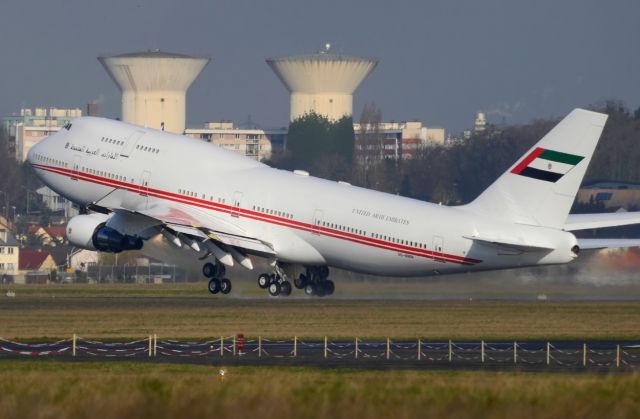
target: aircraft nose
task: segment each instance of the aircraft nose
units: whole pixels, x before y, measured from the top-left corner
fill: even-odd
[[[35,160],[35,156],[37,152],[37,150],[40,145],[40,143],[37,143],[30,148],[27,154],[27,160],[30,164],[34,164]]]

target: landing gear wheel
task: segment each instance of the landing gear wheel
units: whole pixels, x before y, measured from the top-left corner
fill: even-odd
[[[226,278],[225,278],[221,280],[220,281],[220,292],[223,294],[229,294],[232,288],[232,285],[230,280]]]
[[[308,283],[308,280],[306,275],[302,274],[300,274],[300,276],[294,280],[294,286],[298,289],[304,289]]]
[[[208,278],[212,278],[215,276],[216,272],[216,267],[213,263],[207,262],[209,263],[205,263],[202,269],[202,272],[204,276]]]
[[[268,288],[270,283],[271,283],[271,280],[268,274],[264,274],[263,272],[258,278],[258,284],[260,288],[264,289]]]
[[[317,283],[319,284],[315,284],[313,288],[313,294],[319,297],[323,297],[327,294],[326,293],[325,287],[323,283]]]
[[[333,281],[329,280],[326,280],[324,284],[324,288],[323,286],[326,295],[329,296],[333,294],[335,290],[335,285]]]
[[[209,281],[208,286],[208,290],[213,294],[217,294],[221,289],[221,285],[220,280],[214,278]]]
[[[271,296],[278,296],[281,292],[281,287],[279,283],[275,282],[273,283],[271,283],[268,288],[268,291]]]
[[[288,296],[290,295],[292,290],[291,283],[287,281],[285,281],[280,284],[281,289],[279,293],[283,296]]]
[[[309,284],[305,286],[304,291],[306,295],[310,296],[314,295],[314,287],[310,284]]]

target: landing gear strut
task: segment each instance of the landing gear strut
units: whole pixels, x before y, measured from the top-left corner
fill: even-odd
[[[213,294],[221,293],[224,294],[229,294],[232,288],[231,281],[224,277],[226,270],[224,265],[217,261],[214,263],[216,264],[208,262],[203,265],[202,271],[205,277],[210,278],[208,285],[208,290]]]

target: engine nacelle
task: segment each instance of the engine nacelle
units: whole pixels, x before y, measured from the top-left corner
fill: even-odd
[[[79,215],[72,218],[67,225],[67,237],[70,243],[74,246],[89,250],[95,250],[105,252],[117,253],[127,250],[140,250],[143,246],[143,241],[138,237],[120,234],[117,230],[106,226],[108,215],[95,213],[86,215]]]

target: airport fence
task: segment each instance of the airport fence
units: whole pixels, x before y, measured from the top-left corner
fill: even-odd
[[[87,339],[73,334],[71,338],[48,342],[21,342],[0,338],[0,357],[27,357],[148,358],[164,357],[226,359],[267,359],[314,360],[318,362],[337,360],[352,361],[411,362],[421,364],[443,364],[537,366],[560,366],[570,368],[580,368],[635,369],[640,367],[640,344],[636,342],[584,342],[566,341],[554,342],[534,341],[512,342],[496,341],[465,342],[444,341],[375,339],[329,340],[328,336],[321,340],[303,340],[296,337],[278,340],[259,337],[248,339],[242,335],[187,341],[168,339],[160,339],[155,335],[132,341],[102,341]]]

